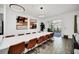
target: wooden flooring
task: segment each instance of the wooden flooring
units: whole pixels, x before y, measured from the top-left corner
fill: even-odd
[[[73,53],[74,50],[73,41],[72,39],[64,39],[60,37],[61,38],[57,37],[54,37],[54,41],[52,45],[52,53],[59,54],[69,54]]]
[[[28,54],[73,54],[74,52],[73,40],[71,39],[64,39],[60,37],[55,37],[51,38],[52,40],[53,41],[49,41],[38,47],[27,53]]]

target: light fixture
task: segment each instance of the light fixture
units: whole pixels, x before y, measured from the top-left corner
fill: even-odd
[[[24,12],[25,10],[26,9],[22,6],[17,4],[10,4],[9,6],[13,11],[20,12]]]
[[[44,7],[40,7],[41,11],[43,8]]]

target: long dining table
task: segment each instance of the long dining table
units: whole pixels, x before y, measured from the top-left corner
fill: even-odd
[[[36,32],[36,33],[25,34],[20,36],[16,35],[13,37],[11,37],[5,38],[5,36],[0,45],[0,50],[8,48],[13,45],[17,44],[21,42],[27,42],[32,39],[35,38],[39,38],[41,36],[48,35],[46,34],[51,34],[53,32],[39,32],[41,33]]]

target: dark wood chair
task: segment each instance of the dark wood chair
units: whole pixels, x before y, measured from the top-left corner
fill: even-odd
[[[51,33],[50,35],[49,33],[49,38],[52,38],[54,34],[55,33]]]
[[[35,39],[31,39],[27,44],[26,42],[25,46],[27,49],[31,49],[31,48],[35,47],[37,40],[37,38],[33,38]]]
[[[8,54],[21,54],[25,49],[25,42],[21,42],[21,43],[11,46],[9,48]]]
[[[45,36],[48,40],[49,36],[48,35]]]
[[[38,44],[39,44],[46,40],[45,36],[42,36],[38,38],[37,43]]]

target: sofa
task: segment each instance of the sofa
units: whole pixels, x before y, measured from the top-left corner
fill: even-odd
[[[74,54],[79,54],[79,33],[74,33],[73,37],[74,47]]]

